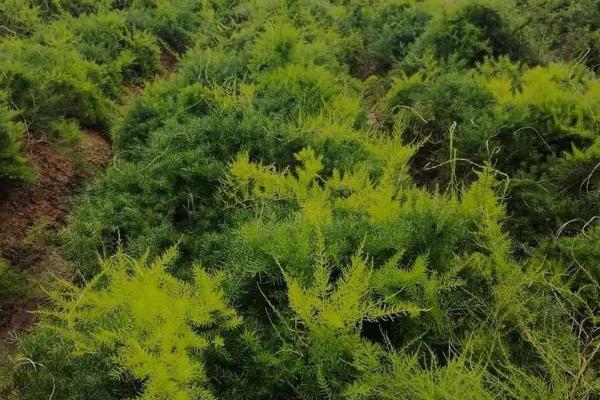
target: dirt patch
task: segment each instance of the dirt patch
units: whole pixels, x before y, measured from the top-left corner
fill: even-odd
[[[0,186],[0,257],[8,261],[10,265],[32,281],[32,285],[39,286],[36,282],[44,281],[50,275],[66,275],[65,264],[61,257],[55,239],[56,233],[63,225],[71,204],[71,196],[84,180],[90,179],[104,165],[108,163],[111,157],[111,146],[98,132],[88,130],[84,132],[80,143],[61,150],[57,145],[44,141],[42,135],[32,135],[25,144],[25,150],[38,179],[32,184],[14,186],[4,185]],[[43,302],[43,298],[35,294],[38,290],[33,289],[29,296],[19,299],[0,315],[0,341],[5,341],[10,337],[12,332],[21,330],[33,323],[33,315],[31,311],[39,309]]]
[[[44,223],[51,228],[56,228],[62,225],[64,217],[69,208],[70,196],[76,186],[81,180],[91,178],[99,168],[110,160],[110,145],[99,133],[91,131],[85,131],[82,139],[75,149],[78,160],[68,156],[54,145],[44,141],[34,136],[27,141],[25,148],[37,176],[37,181],[29,185],[12,186],[4,185],[0,186],[0,255],[15,265],[20,265],[19,259],[10,251],[13,246],[24,239],[32,226]]]
[[[39,238],[35,242],[21,243],[22,249],[36,254],[34,258],[35,262],[27,271],[21,271],[23,295],[3,300],[5,302],[0,309],[0,355],[2,348],[10,351],[15,350],[15,343],[14,338],[17,333],[25,331],[36,322],[36,311],[41,309],[44,305],[48,304],[48,299],[42,288],[46,288],[59,277],[68,278],[69,274],[67,265],[60,255],[59,247],[51,242],[46,242]],[[12,265],[11,268],[20,269]]]
[[[161,71],[162,75],[167,75],[174,71],[177,67],[179,63],[179,59],[177,55],[169,51],[163,49],[160,54],[160,61]]]
[[[92,177],[111,160],[111,146],[107,139],[98,132],[85,129],[83,139],[79,146],[81,154],[83,158],[84,169],[82,170],[81,177],[85,179],[88,179]]]

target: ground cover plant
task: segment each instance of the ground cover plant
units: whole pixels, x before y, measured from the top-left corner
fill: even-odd
[[[301,1],[235,0],[157,2],[135,1],[2,2],[0,19],[7,29],[2,33],[0,135],[0,178],[27,182],[27,164],[19,147],[27,129],[44,131],[63,141],[78,127],[97,127],[110,135],[114,161],[76,197],[66,225],[55,238],[72,273],[45,284],[48,299],[33,328],[16,336],[16,349],[0,366],[0,393],[10,399],[551,399],[600,399],[600,230],[598,225],[600,84],[597,73],[598,1],[391,0]],[[14,267],[0,262],[0,289],[14,297],[25,290]],[[176,70],[165,76],[157,73],[166,52],[179,61]],[[126,87],[140,87],[125,97]]]

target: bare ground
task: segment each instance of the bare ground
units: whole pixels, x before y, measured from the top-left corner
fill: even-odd
[[[109,162],[111,155],[110,143],[97,132],[88,130],[83,133],[81,142],[61,150],[58,146],[45,141],[41,135],[34,135],[26,140],[25,150],[37,175],[37,180],[32,184],[16,186],[0,185],[0,257],[8,261],[10,265],[24,274],[31,282],[28,295],[12,300],[8,309],[3,310],[0,316],[0,342],[8,345],[14,333],[29,328],[34,322],[34,311],[39,309],[45,302],[38,283],[52,275],[68,275],[55,240],[56,232],[63,226],[71,204],[71,198],[82,182],[90,178],[104,165]]]

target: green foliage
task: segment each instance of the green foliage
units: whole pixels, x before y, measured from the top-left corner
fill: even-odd
[[[509,22],[509,17],[504,15],[501,9],[481,3],[470,2],[449,15],[443,15],[424,36],[424,43],[432,49],[436,57],[443,60],[464,63],[468,65],[473,65],[477,62],[483,61],[485,57],[505,55],[513,59],[527,60],[528,56],[527,42],[516,34],[514,29]]]
[[[102,88],[103,79],[101,70],[97,65],[83,60],[77,52],[64,47],[50,47],[19,39],[13,39],[0,42],[0,68],[3,72],[0,78],[0,86],[7,94],[8,101],[18,109],[21,117],[27,124],[30,129],[45,130],[55,118],[76,118],[82,125],[102,127],[107,125],[112,109],[112,103],[103,95]]]
[[[421,9],[410,7],[407,2],[395,2],[381,2],[384,4],[372,15],[367,16],[369,22],[366,31],[364,35],[367,57],[374,58],[385,67],[389,68],[395,62],[401,59],[407,55],[409,47],[425,32],[425,28],[431,17]]]
[[[28,173],[19,149],[22,133],[22,123],[30,131],[46,134],[51,139],[77,139],[76,126],[106,130],[113,124],[117,99],[122,95],[125,85],[141,85],[159,71],[159,44],[173,47],[182,52],[189,42],[192,31],[197,31],[202,13],[210,14],[211,5],[202,6],[186,1],[176,4],[165,2],[67,1],[21,1],[6,0],[0,3],[0,58],[2,102],[8,104],[16,113],[1,112],[1,179],[28,179]]]
[[[165,126],[171,120],[182,122],[191,117],[200,117],[218,106],[216,99],[219,93],[218,89],[212,90],[198,83],[189,83],[178,81],[159,81],[147,88],[143,95],[137,98],[126,107],[124,117],[116,127],[113,133],[113,139],[116,150],[120,152],[125,159],[139,158],[138,147],[145,145],[154,131]]]
[[[156,1],[140,0],[133,0],[126,15],[130,25],[141,30],[150,32],[166,44],[169,48],[181,53],[190,44],[193,33],[198,31],[202,26],[204,14],[210,12],[209,8],[204,6],[203,2],[188,0],[160,0]]]
[[[524,27],[530,37],[537,38],[538,51],[546,58],[552,59],[557,58],[567,60],[582,59],[589,68],[596,70],[600,59],[600,49],[598,43],[600,7],[597,1],[593,0],[572,1],[556,0],[534,0],[522,3],[517,12],[526,16],[527,23]]]
[[[3,0],[0,4],[0,37],[5,36],[17,36],[30,35],[41,22],[39,9],[26,1],[16,0]]]
[[[279,68],[268,74],[260,75],[256,89],[256,107],[268,114],[278,115],[285,119],[290,119],[302,115],[310,115],[318,113],[326,103],[331,101],[337,96],[343,95],[341,89],[337,84],[334,75],[321,66],[307,66],[292,64],[285,67]]]
[[[111,7],[113,3],[120,3],[113,0],[28,0],[31,4],[39,9],[45,19],[58,19],[66,14],[75,16],[79,16],[85,14],[89,14],[101,11]]]
[[[128,2],[46,2],[30,12],[52,22],[47,28],[25,29],[26,13],[11,23],[18,35],[6,35],[0,46],[6,48],[1,89],[7,93],[5,125],[16,129],[19,117],[31,128],[66,137],[84,127],[117,118],[111,133],[116,157],[110,167],[74,200],[75,208],[61,236],[63,254],[75,272],[75,283],[60,283],[38,329],[20,339],[20,353],[32,362],[17,366],[8,389],[25,399],[54,398],[391,399],[595,399],[600,395],[598,229],[600,87],[594,69],[597,6],[594,1],[395,0],[301,1],[134,1]],[[140,84],[157,71],[158,42],[164,51],[183,54],[179,70],[150,84],[114,117],[109,106],[118,102],[124,84]],[[18,154],[18,132],[13,143],[9,154]]]
[[[239,151],[245,150],[268,157],[277,150],[273,137],[264,135],[263,127],[268,121],[252,111],[231,113],[229,109],[202,116],[202,104],[197,104],[200,115],[181,123],[172,121],[153,133],[146,148],[138,154],[139,160],[120,163],[106,172],[80,200],[73,217],[73,222],[63,234],[66,252],[76,264],[78,269],[88,277],[97,271],[97,252],[110,255],[120,240],[129,253],[139,255],[151,248],[154,254],[178,242],[185,233],[180,249],[190,261],[202,251],[203,245],[201,238],[205,232],[216,228],[224,218],[223,210],[215,196],[218,191],[219,180],[226,166],[227,155]],[[194,87],[190,94],[207,93],[202,87]],[[172,135],[172,131],[179,131],[180,135]]]
[[[19,297],[25,295],[26,288],[26,284],[23,276],[12,267],[11,267],[4,261],[0,258],[0,311],[5,312],[15,301]]]
[[[130,84],[135,83],[139,84],[157,72],[159,67],[159,49],[154,37],[149,34],[135,30],[131,31],[128,27],[125,17],[119,13],[108,13],[88,15],[68,21],[69,29],[75,35],[78,49],[85,59],[117,69],[113,72],[109,68],[109,73],[116,73],[122,77],[123,82]]]
[[[330,54],[335,54],[342,64],[347,64],[353,75],[366,78],[369,74],[385,72],[408,53],[412,45],[425,30],[431,16],[428,11],[408,0],[394,0],[376,1],[353,0],[344,3],[308,1],[301,10],[295,9],[289,13],[298,22],[303,38],[311,42],[309,47],[328,46]]]
[[[557,230],[561,224],[579,216],[587,220],[596,214],[593,207],[584,215],[580,215],[582,197],[573,192],[566,197],[564,188],[575,182],[589,182],[588,188],[594,185],[593,174],[586,180],[594,166],[597,131],[598,99],[597,79],[585,68],[556,64],[528,68],[512,63],[505,57],[495,61],[487,60],[477,71],[459,72],[440,72],[435,68],[395,78],[384,100],[391,118],[407,118],[415,128],[412,133],[417,141],[427,138],[440,146],[425,145],[414,160],[420,168],[417,178],[427,180],[434,174],[449,182],[454,174],[469,178],[472,164],[492,163],[494,167],[510,176],[511,197],[508,204],[510,212],[514,217],[510,222],[512,232],[530,240],[539,234]]]
[[[349,399],[421,399],[425,400],[436,399],[491,399],[495,398],[493,394],[486,386],[486,371],[479,367],[469,365],[469,361],[463,357],[451,361],[446,365],[442,366],[435,364],[423,368],[418,357],[401,353],[393,353],[386,355],[380,349],[372,347],[366,347],[355,360],[356,368],[364,372],[364,376],[351,385],[344,393]]]
[[[210,398],[201,357],[202,351],[210,346],[221,346],[219,332],[233,328],[240,323],[234,310],[225,305],[218,275],[208,273],[198,265],[194,267],[194,279],[192,284],[177,280],[167,272],[168,265],[177,254],[173,248],[162,257],[150,262],[146,259],[134,260],[120,254],[102,263],[102,271],[82,289],[65,285],[54,296],[57,304],[54,312],[48,315],[31,343],[26,344],[25,350],[36,355],[37,346],[44,345],[49,336],[62,338],[49,353],[38,355],[52,363],[57,352],[65,352],[80,363],[103,357],[112,365],[110,370],[85,369],[69,383],[69,376],[60,375],[56,394],[66,398],[79,398],[83,393],[76,383],[88,375],[88,390],[101,390],[103,379],[133,381],[138,382],[139,398],[159,398],[182,399]],[[42,381],[26,391],[41,394],[50,389],[44,386],[45,375],[42,371]],[[26,374],[37,375],[35,370],[27,370]]]
[[[245,60],[245,55],[237,52],[227,50],[221,47],[212,47],[208,48],[203,44],[192,47],[186,54],[188,55],[182,60],[181,67],[181,75],[183,80],[187,82],[197,82],[210,85],[215,83],[223,85],[230,85],[238,80],[241,80],[247,71],[248,66]]]
[[[297,333],[302,337],[306,335],[300,342],[314,368],[311,372],[323,391],[330,394],[341,392],[339,384],[347,379],[353,372],[345,360],[352,359],[354,350],[362,344],[359,335],[362,320],[382,318],[405,311],[401,309],[385,308],[368,299],[370,271],[366,261],[358,254],[353,257],[350,265],[342,273],[335,286],[331,284],[332,268],[326,264],[326,254],[321,250],[316,256],[317,264],[314,268],[313,284],[305,289],[296,279],[287,279],[289,304],[297,321],[307,333]]]
[[[0,105],[0,180],[7,180],[26,179],[31,178],[31,173],[28,168],[25,158],[21,153],[21,144],[23,132],[23,125],[13,121],[14,114],[3,105]]]

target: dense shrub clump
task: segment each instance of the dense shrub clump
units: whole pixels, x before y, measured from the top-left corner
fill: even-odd
[[[480,165],[488,162],[511,177],[512,196],[509,200],[510,211],[516,213],[510,223],[514,224],[514,232],[524,238],[541,232],[548,234],[556,231],[562,223],[578,216],[588,219],[595,215],[594,191],[589,189],[584,197],[566,181],[584,183],[588,189],[595,186],[594,174],[587,177],[594,167],[599,97],[600,93],[597,79],[588,69],[557,63],[529,68],[513,63],[505,57],[494,61],[488,60],[475,70],[463,72],[420,71],[412,75],[403,75],[393,80],[383,102],[384,112],[391,118],[409,118],[415,127],[412,132],[416,141],[427,139],[437,146],[425,145],[417,160],[424,168],[424,179],[431,179],[431,170],[447,178],[458,170],[460,176],[468,176],[473,163]],[[454,168],[432,168],[453,159],[459,159],[449,164]],[[586,199],[590,200],[588,208],[580,206]]]
[[[0,105],[0,179],[24,179],[30,175],[26,165],[26,161],[21,152],[21,143],[23,131],[23,126],[13,121],[13,114],[5,105]]]
[[[3,73],[0,79],[0,86],[6,91],[8,100],[19,112],[30,129],[41,130],[52,129],[53,122],[62,118],[70,118],[78,120],[84,125],[101,127],[107,125],[111,108],[110,100],[103,95],[101,88],[102,80],[101,71],[97,65],[83,60],[79,54],[64,47],[49,47],[21,39],[3,41],[0,45],[0,63]]]

